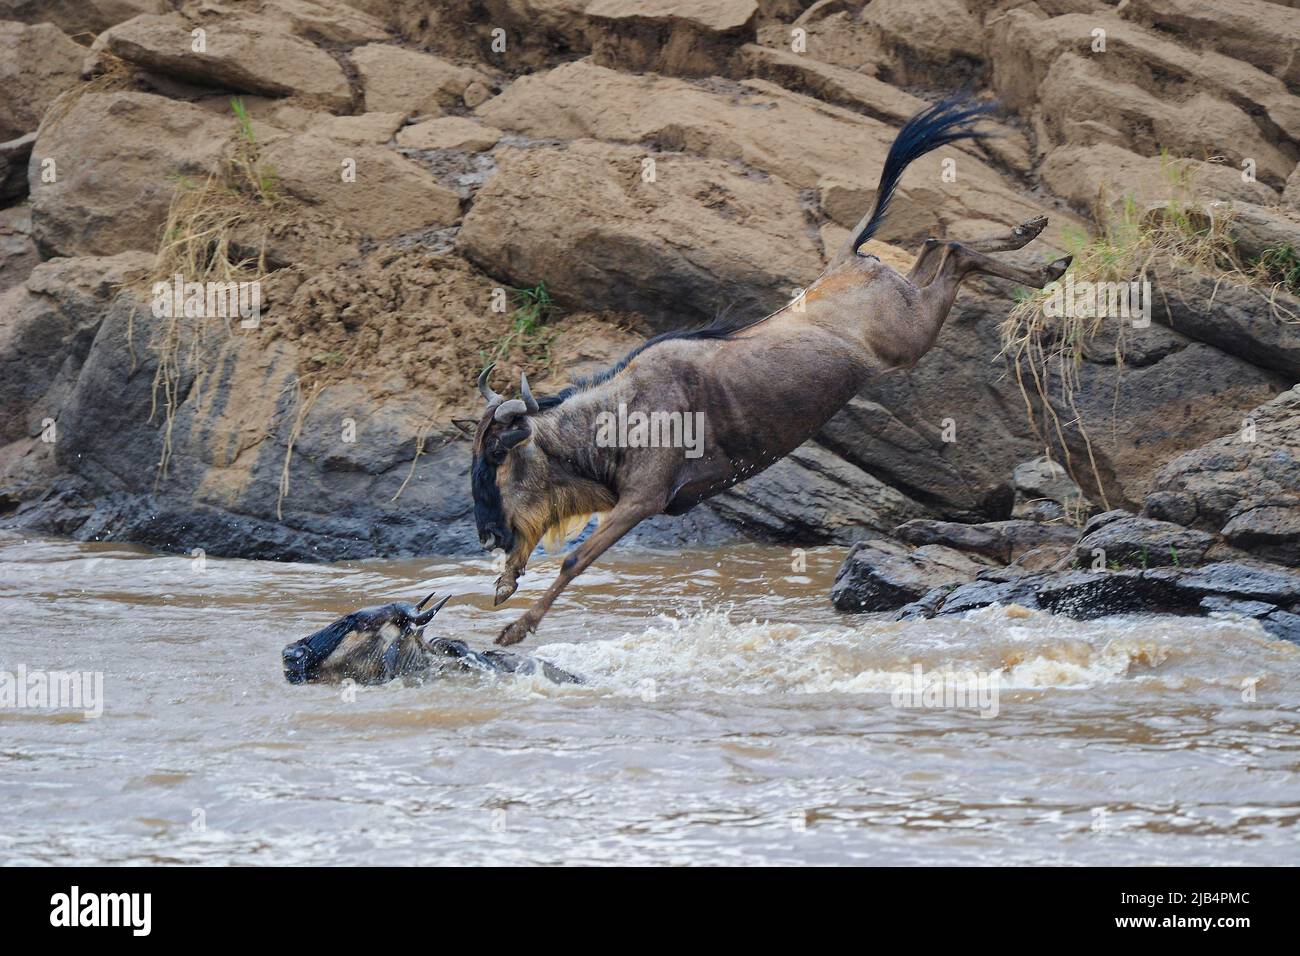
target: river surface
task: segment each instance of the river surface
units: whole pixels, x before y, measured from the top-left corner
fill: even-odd
[[[1300,648],[1268,637],[1250,621],[1129,617],[1082,623],[1017,609],[989,608],[962,619],[903,623],[836,615],[826,596],[844,550],[744,547],[668,554],[608,556],[569,589],[525,648],[589,679],[584,687],[555,687],[536,677],[462,678],[354,689],[286,684],[278,660],[282,646],[359,607],[453,590],[457,595],[427,632],[484,644],[553,578],[559,559],[537,560],[507,608],[491,611],[489,561],[432,559],[312,565],[164,556],[121,545],[0,537],[0,671],[102,673],[103,715],[46,707],[0,707],[0,862],[102,864],[837,864],[1295,864],[1300,852]],[[983,675],[985,696],[920,707],[896,690],[924,675]]]

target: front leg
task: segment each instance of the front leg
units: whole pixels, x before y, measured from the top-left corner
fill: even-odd
[[[573,550],[563,561],[560,574],[548,590],[518,619],[503,629],[496,640],[497,644],[506,646],[518,643],[534,631],[541,619],[564,588],[599,556],[642,520],[662,511],[665,504],[661,501],[638,501],[623,499],[618,502],[598,529],[584,542]]]
[[[507,556],[504,569],[497,579],[495,586],[493,606],[499,606],[511,597],[517,588],[519,579],[541,535],[519,533],[513,549]]]
[[[504,646],[514,645],[522,641],[530,634],[534,632],[540,620],[541,615],[537,610],[536,604],[513,622],[505,627],[500,633],[495,643]]]

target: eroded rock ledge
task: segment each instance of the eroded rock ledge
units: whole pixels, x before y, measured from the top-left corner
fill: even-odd
[[[1300,573],[1243,555],[1210,534],[1120,512],[1102,515],[1078,534],[1060,526],[1024,522],[947,526],[914,522],[897,529],[900,539],[929,542],[913,548],[888,540],[870,540],[855,545],[837,575],[830,597],[836,608],[846,613],[889,612],[899,620],[959,614],[991,605],[1012,605],[1085,619],[1132,613],[1188,615],[1234,615],[1255,619],[1273,636],[1300,643]],[[1237,560],[1211,560],[1216,553]]]

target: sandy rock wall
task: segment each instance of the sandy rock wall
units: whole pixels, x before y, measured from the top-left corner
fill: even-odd
[[[464,445],[450,420],[477,414],[473,375],[495,356],[502,384],[525,370],[541,392],[619,355],[643,335],[700,321],[727,307],[749,314],[774,310],[814,279],[873,200],[879,169],[899,124],[928,103],[965,84],[1001,100],[995,138],[932,153],[905,174],[877,252],[902,264],[926,235],[973,239],[1045,213],[1053,222],[1040,241],[1008,258],[1038,264],[1092,226],[1096,208],[1168,198],[1172,157],[1208,202],[1234,203],[1260,251],[1299,241],[1300,80],[1294,8],[1264,0],[1225,0],[1221,16],[1192,0],[1040,0],[707,0],[454,0],[436,5],[405,0],[95,0],[85,3],[0,1],[0,363],[4,366],[0,521],[91,538],[121,538],[186,550],[310,559],[475,550]],[[1247,496],[1253,468],[1287,472],[1295,451],[1273,439],[1297,422],[1293,405],[1275,399],[1298,379],[1293,298],[1169,273],[1151,327],[1127,334],[1123,364],[1101,336],[1082,356],[1075,410],[1020,391],[999,336],[1015,291],[1003,282],[970,283],[934,350],[916,368],[880,377],[794,456],[679,522],[650,522],[642,543],[758,539],[846,543],[916,521],[992,522],[1012,517],[1015,467],[1043,455],[1045,438],[1028,424],[1051,410],[1097,423],[1088,438],[1069,426],[1053,454],[1090,455],[1089,500],[1186,523],[1276,560],[1291,557],[1296,504],[1284,481]],[[212,249],[261,288],[258,322],[156,316],[149,289],[183,250]],[[1267,407],[1266,442],[1226,469],[1210,451]],[[521,307],[509,290],[542,284],[555,303],[538,327],[517,333]]]

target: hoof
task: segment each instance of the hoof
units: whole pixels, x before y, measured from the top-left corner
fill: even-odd
[[[499,606],[509,599],[517,589],[517,584],[515,581],[507,580],[503,578],[498,579],[495,589],[493,607]]]
[[[520,619],[505,627],[495,641],[496,645],[507,646],[516,644],[522,641],[532,632],[534,625],[526,619]]]
[[[1042,233],[1048,223],[1048,218],[1044,216],[1039,216],[1015,227],[1012,231],[1016,241],[1023,247]]]
[[[1062,277],[1072,263],[1072,256],[1068,255],[1051,263],[1045,269],[1048,283],[1056,281]]]

